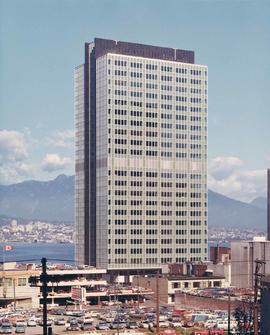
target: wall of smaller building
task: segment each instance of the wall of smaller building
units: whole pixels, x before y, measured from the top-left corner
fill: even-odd
[[[227,247],[215,246],[211,246],[210,249],[210,261],[214,262],[215,263],[222,262],[225,256],[227,256],[230,260],[231,249]]]
[[[28,285],[26,286],[20,286],[4,287],[0,287],[0,301],[3,306],[5,303],[5,301],[9,303],[16,301],[16,306],[18,307],[31,308],[38,308],[39,306],[39,295],[40,289],[36,287],[31,287]]]
[[[175,277],[159,277],[159,293],[160,301],[164,303],[168,303],[170,304],[175,302],[175,295],[179,290],[184,289],[201,289],[211,287],[225,287],[225,278],[202,277],[198,278],[194,277],[183,277],[179,278]],[[149,288],[155,292],[155,296],[154,299],[156,299],[157,285],[157,281],[156,277],[152,277],[134,276],[132,284],[135,286],[139,286]]]
[[[158,278],[154,277],[134,276],[132,280],[132,285],[135,286],[150,289],[156,294],[150,298],[155,300],[156,302],[157,284],[157,279]],[[168,303],[168,279],[165,277],[160,277],[159,280],[159,298],[161,303]]]
[[[252,288],[254,284],[255,262],[256,258],[260,260],[265,261],[265,265],[261,268],[261,273],[266,275],[270,273],[270,263],[268,255],[270,254],[270,241],[233,241],[231,244],[231,252],[232,274],[231,272],[232,279],[231,283],[233,287],[242,288]]]
[[[28,280],[30,276],[35,276],[39,274],[39,272],[34,270],[20,270],[15,268],[14,263],[12,268],[10,263],[10,267],[5,265],[5,270],[0,272],[0,304],[4,305],[16,302],[16,306],[20,307],[29,308],[35,308],[39,307],[39,295],[40,289],[36,287],[30,287]]]
[[[175,295],[175,308],[179,308],[179,309],[183,308],[192,309],[205,309],[214,310],[212,309],[221,310],[228,310],[228,301],[210,297],[203,297],[189,294],[181,292],[177,292]],[[243,303],[238,301],[231,301],[231,310],[238,308],[236,307],[241,307]]]
[[[231,263],[222,263],[214,264],[210,263],[206,265],[208,269],[213,270],[213,275],[216,276],[224,276],[225,278],[225,287],[229,287],[231,284]]]

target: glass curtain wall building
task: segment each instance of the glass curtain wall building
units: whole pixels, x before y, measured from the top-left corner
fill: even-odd
[[[194,52],[190,51],[101,39],[95,39],[93,43],[85,43],[85,63],[75,69],[76,174],[75,198],[76,216],[76,264],[87,264],[112,270],[143,270],[160,268],[164,264],[189,261],[203,261],[207,259],[207,66],[194,64]]]

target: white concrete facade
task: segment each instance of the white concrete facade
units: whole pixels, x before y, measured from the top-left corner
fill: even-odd
[[[231,285],[240,288],[252,288],[254,284],[255,275],[255,259],[261,260],[266,262],[262,267],[260,273],[264,275],[270,274],[270,241],[255,240],[253,241],[235,241],[231,242]]]
[[[161,268],[164,264],[207,260],[207,83],[208,77],[207,66],[190,63],[153,58],[132,56],[119,53],[108,52],[95,60],[95,155],[96,159],[95,194],[96,198],[95,227],[89,223],[95,231],[95,242],[96,261],[95,266],[110,270],[149,269]],[[77,263],[87,262],[82,255],[85,222],[77,224],[77,248],[78,252]],[[92,53],[92,46],[88,52]]]

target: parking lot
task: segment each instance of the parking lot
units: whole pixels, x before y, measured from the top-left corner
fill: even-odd
[[[69,310],[59,307],[48,311],[48,326],[52,327],[52,334],[70,334],[76,332],[80,334],[105,334],[109,335],[122,333],[136,335],[147,333],[156,333],[157,319],[156,311],[154,306],[150,307],[135,304],[131,306],[124,305],[106,306],[88,306],[88,309],[82,310]],[[211,334],[224,334],[227,327],[226,315],[222,312],[198,311],[180,311],[180,314],[171,307],[165,306],[160,307],[159,320],[160,334],[163,330],[173,329],[175,335],[180,335],[198,334],[195,332],[204,329],[212,330]],[[34,310],[6,311],[2,313],[0,309],[0,333],[10,334],[21,333],[28,335],[39,335],[43,333],[43,324],[42,311]],[[233,325],[233,319],[230,324]]]
[[[90,333],[88,332],[104,333],[108,334],[126,330],[140,332],[155,327],[155,313],[149,312],[146,319],[144,314],[145,310],[138,308],[125,308],[118,306],[104,306],[98,309],[86,310],[66,310],[60,308],[48,311],[48,326],[52,327],[53,334],[57,334],[75,332]],[[13,334],[23,332],[28,335],[35,335],[42,334],[43,329],[42,328],[43,323],[42,312],[40,311],[28,310],[30,311],[23,310],[21,311],[0,313],[0,333],[2,327],[6,330],[5,325],[9,324]],[[1,331],[4,333],[10,333],[10,331]]]

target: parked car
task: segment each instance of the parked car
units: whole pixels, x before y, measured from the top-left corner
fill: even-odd
[[[66,330],[69,331],[79,331],[80,329],[78,322],[74,321],[71,321],[69,325],[69,326],[66,327]]]
[[[9,320],[10,319],[3,318],[1,319],[0,320],[0,326],[5,323],[10,323]]]
[[[17,333],[25,333],[26,328],[25,325],[21,324],[17,324],[15,331]]]
[[[214,319],[208,319],[206,322],[205,320],[204,327],[208,329],[213,329],[211,328],[215,327],[216,323],[216,320]]]
[[[0,328],[0,333],[3,334],[11,334],[13,329],[11,324],[9,323],[2,323],[1,327]]]
[[[60,326],[65,325],[65,319],[63,318],[56,318],[54,321],[54,325],[56,325]]]
[[[85,317],[89,317],[87,316],[94,318],[100,317],[98,316],[101,314],[96,311],[89,311],[91,312],[87,312],[87,315],[86,313]]]
[[[65,310],[63,309],[55,309],[57,310],[52,310],[50,313],[50,314],[55,315],[64,315],[65,314]]]
[[[110,324],[106,322],[101,322],[96,325],[96,329],[101,330],[108,330],[110,328]]]
[[[27,320],[23,319],[17,319],[14,323],[15,328],[17,325],[24,325],[26,328],[27,324]]]
[[[170,325],[169,321],[159,321],[159,327],[162,328],[168,328]],[[156,327],[156,322],[154,322],[154,327]]]
[[[132,321],[127,324],[127,328],[131,329],[135,329],[139,328],[139,326],[137,322],[133,321]]]
[[[194,322],[190,320],[191,321],[184,321],[183,323],[183,327],[188,327],[186,328],[193,327],[194,326]]]
[[[192,332],[191,335],[224,335],[224,330],[220,329],[221,330],[215,329],[211,329],[213,330],[208,329],[210,330],[200,330]]]
[[[94,321],[93,317],[92,317],[88,315],[85,316],[81,318],[81,323],[93,323]]]
[[[182,321],[171,321],[169,324],[170,327],[175,327],[173,328],[180,327],[184,324],[183,323]]]
[[[124,322],[119,321],[115,321],[111,323],[110,328],[113,329],[122,329],[126,328],[127,324]]]
[[[30,327],[35,327],[37,324],[35,320],[33,319],[29,319],[27,322],[27,326]]]
[[[95,330],[95,326],[91,323],[83,323],[81,326],[81,330],[88,331],[90,331]]]
[[[84,314],[84,311],[77,310],[74,310],[70,311],[66,311],[65,314],[69,316],[80,317],[84,316],[85,312]]]
[[[47,326],[52,326],[53,322],[53,319],[49,319],[51,318],[47,319]],[[40,326],[43,326],[43,319],[40,319],[38,323]]]
[[[153,327],[153,323],[149,321],[143,321],[140,323],[140,327],[142,328],[149,329],[147,328],[152,328]]]

